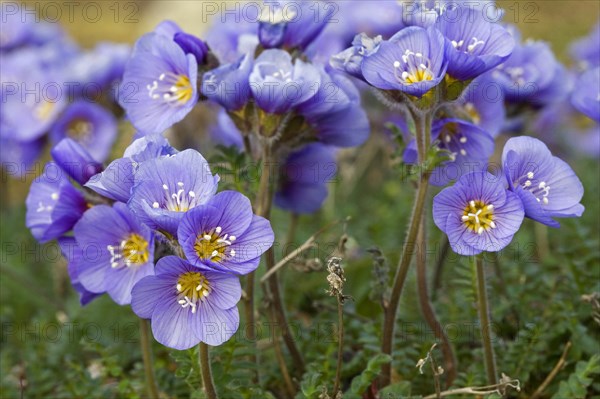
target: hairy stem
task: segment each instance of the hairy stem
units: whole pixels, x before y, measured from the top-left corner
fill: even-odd
[[[199,362],[201,371],[201,375],[203,384],[203,388],[205,392],[208,399],[217,399],[218,397],[214,384],[211,368],[208,345],[203,342],[199,343]]]
[[[429,326],[432,330],[435,336],[441,343],[441,347],[444,360],[444,368],[447,376],[446,383],[446,388],[450,387],[455,379],[457,374],[456,359],[452,346],[441,325],[437,318],[429,297],[427,280],[426,241],[426,229],[425,215],[423,215],[421,226],[418,236],[416,261],[417,269],[417,280],[419,301],[423,316]]]
[[[400,298],[407,275],[412,257],[414,253],[414,247],[422,216],[427,195],[429,180],[429,173],[421,170],[421,176],[419,181],[411,215],[408,232],[403,246],[401,255],[394,280],[388,306],[385,311],[384,316],[382,352],[391,356],[392,352],[395,320]],[[425,138],[431,134],[431,127],[432,115],[428,114],[424,115],[417,112],[413,112],[416,128],[417,145],[419,152],[419,163],[421,167],[424,163],[426,153],[425,148]],[[382,366],[381,387],[389,385],[391,378],[391,362]]]
[[[147,319],[140,319],[140,342],[142,354],[147,389],[149,398],[154,399],[158,399],[159,397],[158,388],[155,379],[155,373],[154,373],[150,333],[150,325]]]
[[[338,349],[335,381],[334,386],[333,393],[333,397],[336,398],[340,386],[341,374],[343,355],[344,327],[343,322],[343,307],[342,298],[338,298],[337,310],[338,314]]]
[[[491,385],[498,383],[495,358],[491,337],[491,329],[486,281],[486,276],[482,258],[481,256],[472,257],[472,261],[475,265],[477,282],[477,288],[478,310],[481,332],[481,336],[484,352],[484,359],[488,382]]]
[[[277,273],[272,273],[267,281],[270,297],[269,305],[274,313],[276,320],[281,328],[283,339],[290,354],[296,371],[300,376],[304,371],[304,360],[295,342],[290,330],[284,308],[278,280]],[[275,180],[272,168],[272,155],[270,147],[266,144],[263,159],[263,164],[268,171],[264,171],[261,181],[261,192],[264,189],[266,193],[260,205],[260,210],[259,215],[270,220],[273,196],[273,185],[270,180]],[[272,246],[265,255],[267,273],[275,267],[275,257],[274,248]],[[263,186],[263,179],[265,182],[265,189]],[[267,180],[263,177],[268,174]]]

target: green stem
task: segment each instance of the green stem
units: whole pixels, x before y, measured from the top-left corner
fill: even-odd
[[[217,399],[218,397],[216,392],[212,375],[209,353],[208,345],[202,342],[199,345],[199,362],[201,371],[201,375],[203,384],[203,388],[205,392],[208,399]]]
[[[382,343],[382,352],[391,356],[392,352],[395,321],[397,311],[404,284],[407,276],[411,260],[414,253],[414,248],[427,195],[430,174],[423,170],[421,172],[410,220],[408,232],[403,247],[393,284],[389,302],[384,314],[383,336]],[[426,114],[424,115],[418,112],[413,112],[413,118],[417,129],[416,135],[419,153],[419,163],[422,168],[424,164],[426,154],[425,145],[425,138],[431,135],[432,114]],[[389,385],[391,378],[391,362],[382,366],[381,387]]]
[[[267,284],[269,289],[270,297],[269,305],[274,313],[275,317],[281,328],[283,339],[290,354],[295,367],[295,371],[301,376],[304,371],[304,362],[303,357],[297,346],[288,324],[287,318],[284,308],[278,280],[277,273],[275,273],[268,279]],[[273,185],[270,180],[275,180],[274,174],[271,170],[272,154],[271,149],[267,143],[263,157],[263,162],[268,171],[263,172],[263,178],[266,173],[268,177],[264,186],[261,179],[261,188],[264,189],[266,194],[261,202],[259,215],[270,221],[273,196]],[[271,270],[275,265],[275,254],[273,246],[267,250],[265,257],[265,262],[267,271]]]
[[[450,387],[455,379],[457,374],[456,359],[452,346],[441,325],[437,318],[429,297],[427,280],[426,239],[426,218],[423,214],[421,227],[418,236],[416,260],[417,270],[417,280],[419,301],[424,319],[432,330],[437,340],[441,341],[441,348],[444,360],[444,366],[446,377],[446,388]]]
[[[158,399],[159,397],[158,388],[156,383],[153,365],[150,332],[150,325],[148,320],[144,319],[140,319],[140,342],[144,367],[147,388],[149,397],[152,399]]]
[[[484,352],[485,366],[489,385],[497,384],[497,371],[494,352],[491,337],[491,328],[487,290],[485,270],[481,256],[472,257],[472,264],[475,269],[477,281],[478,310],[481,332],[481,336]]]
[[[343,318],[343,306],[342,299],[338,297],[338,303],[337,307],[338,315],[338,352],[336,370],[336,374],[333,392],[333,397],[336,399],[340,385],[343,354],[344,329]]]

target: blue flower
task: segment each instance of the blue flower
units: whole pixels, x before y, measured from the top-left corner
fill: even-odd
[[[492,69],[507,59],[513,51],[515,45],[512,35],[500,25],[491,22],[482,15],[480,11],[471,9],[461,12],[460,19],[439,18],[435,25],[447,39],[446,54],[448,61],[448,68],[447,73],[453,78],[464,81],[472,79]]]
[[[327,184],[336,176],[337,166],[335,160],[335,149],[319,143],[311,143],[298,150],[291,153],[287,158],[284,164],[274,201],[277,206],[290,212],[302,214],[316,212],[321,208],[328,194]]]
[[[253,58],[251,54],[246,54],[234,63],[223,65],[204,74],[202,85],[202,94],[211,100],[221,105],[226,109],[230,111],[238,110],[244,106],[251,96],[249,78],[253,64]]]
[[[198,65],[194,54],[186,54],[178,44],[166,36],[156,33],[149,33],[140,38],[134,48],[132,56],[126,67],[120,89],[119,100],[120,105],[124,108],[132,124],[141,132],[147,134],[161,133],[175,123],[180,121],[188,114],[198,101],[197,79]]]
[[[585,209],[580,203],[584,190],[582,184],[568,164],[558,158],[553,156],[544,143],[534,138],[524,136],[509,139],[504,148],[502,158],[503,169],[509,185],[509,189],[516,193],[523,203],[526,216],[534,220],[552,227],[558,227],[559,223],[551,218],[558,217],[580,217]]]
[[[443,35],[437,30],[433,28],[425,29],[417,27],[409,27],[400,31],[389,40],[381,43],[377,51],[363,60],[362,65],[363,75],[367,82],[377,88],[385,90],[398,90],[417,97],[421,97],[431,89],[439,84],[445,76],[447,64],[444,54],[445,44]]]
[[[336,8],[328,5],[328,3],[319,1],[308,1],[296,2],[289,0],[285,0],[275,3],[264,3],[267,5],[263,10],[260,20],[258,33],[261,43],[266,48],[270,48],[282,46],[291,49],[297,48],[304,49],[317,38],[335,14]]]
[[[73,229],[78,248],[83,253],[82,257],[72,259],[79,281],[88,292],[99,294],[106,292],[119,305],[131,304],[131,291],[134,285],[145,276],[154,275],[154,239],[152,231],[138,220],[125,204],[115,203],[112,207],[105,205],[98,205],[93,207],[86,212]]]
[[[471,121],[494,138],[500,133],[506,119],[506,111],[504,103],[504,92],[501,86],[495,83],[491,77],[491,73],[486,73],[477,78],[466,88],[457,102],[460,107],[466,114]]]
[[[333,56],[330,61],[331,66],[338,70],[344,71],[350,75],[364,80],[362,72],[362,63],[364,59],[374,53],[378,49],[379,45],[383,40],[381,36],[377,36],[373,38],[369,37],[364,33],[356,35],[352,42],[352,46],[338,54]]]
[[[274,239],[274,234],[269,221],[263,218],[253,214],[251,203],[247,197],[235,191],[223,191],[212,198],[203,205],[199,205],[190,210],[184,215],[177,232],[178,241],[182,247],[186,257],[193,265],[203,265],[215,270],[242,275],[252,272],[258,267],[261,255],[272,246]]]
[[[134,174],[142,163],[148,160],[175,154],[177,150],[170,146],[167,140],[161,135],[149,136],[142,137],[134,141],[125,151],[123,157],[115,160],[101,173],[94,176],[87,182],[85,186],[103,196],[116,201],[127,202],[130,198],[131,194],[131,190],[134,184]]]
[[[59,82],[63,81],[61,72],[56,69],[47,69],[42,66],[39,58],[35,53],[17,54],[12,53],[9,57],[2,57],[1,64],[2,74],[1,78],[2,84],[2,106],[0,110],[2,121],[2,136],[23,142],[32,141],[39,138],[49,130],[66,104],[66,97],[63,92],[63,88]]]
[[[571,97],[571,104],[580,112],[597,122],[600,123],[600,67],[597,67],[582,74],[577,81]]]
[[[69,105],[53,126],[51,131],[50,136],[54,143],[57,143],[67,136],[76,141],[89,152],[96,161],[103,162],[108,157],[114,141],[117,135],[117,122],[114,116],[108,111],[99,105],[83,100],[79,100]]]
[[[244,55],[249,54],[254,54],[259,42],[256,23],[238,16],[229,14],[224,14],[213,19],[211,27],[206,34],[206,40],[210,47],[222,64],[230,63],[234,62]]]
[[[503,87],[506,97],[508,101],[518,102],[527,101],[533,97],[540,91],[545,89],[552,83],[557,62],[550,48],[546,43],[529,41],[523,44],[517,44],[514,49],[512,55],[502,64],[495,69],[492,76],[497,83]]]
[[[23,177],[34,165],[36,160],[40,157],[45,146],[45,140],[42,138],[32,141],[20,141],[10,138],[11,134],[7,134],[7,138],[2,137],[4,134],[0,134],[0,163],[4,169],[7,176],[16,178]],[[0,124],[0,132],[4,129]]]
[[[495,0],[474,1],[466,0],[402,0],[399,2],[402,9],[402,21],[407,26],[418,26],[426,28],[431,26],[443,19],[451,20],[456,20],[466,12],[474,11],[479,13],[484,16],[487,20],[497,22],[503,17],[504,12],[495,5]]]
[[[56,146],[51,149],[51,154],[56,163],[66,174],[79,184],[83,186],[88,182],[91,177],[103,171],[103,166],[99,163],[77,142],[69,138],[65,138],[59,142]]]
[[[163,345],[180,350],[188,349],[202,342],[215,346],[223,343],[234,335],[239,326],[239,313],[236,305],[241,297],[241,287],[238,276],[218,272],[200,265],[192,265],[180,258],[168,255],[157,262],[155,275],[144,278],[135,285],[132,292],[132,309],[140,318],[151,319],[151,326],[155,339]]]
[[[128,204],[138,218],[150,227],[170,234],[175,236],[180,221],[187,211],[207,202],[216,192],[219,179],[218,175],[212,175],[208,162],[197,151],[190,149],[171,156],[160,157],[143,162],[134,175],[134,184]]]
[[[484,170],[487,166],[494,149],[494,141],[492,137],[478,126],[459,119],[443,119],[435,122],[432,128],[432,139],[437,141],[439,149],[448,152],[450,160],[437,167],[431,174],[430,183],[436,186],[442,186],[471,172]],[[404,162],[408,164],[417,164],[417,158],[416,143],[414,139],[408,145],[403,155]]]
[[[296,111],[303,116],[308,124],[312,129],[315,136],[321,143],[343,147],[354,147],[362,144],[369,138],[370,126],[366,113],[362,107],[360,93],[352,82],[340,73],[334,71],[328,72],[321,70],[320,83],[315,95],[297,107]]]
[[[238,149],[240,152],[244,150],[243,137],[240,131],[224,109],[218,111],[217,119],[217,123],[209,129],[211,139],[217,144],[228,147],[232,146]]]
[[[291,55],[283,50],[271,49],[263,52],[256,60],[249,78],[250,87],[257,105],[268,113],[281,114],[288,112],[295,106],[313,97],[320,83],[320,74],[318,69],[310,64],[298,59],[293,64]]]
[[[125,69],[125,66],[131,54],[131,49],[129,45],[109,42],[102,42],[97,44],[95,48],[89,51],[84,51],[77,54],[71,59],[66,67],[67,73],[70,81],[74,81],[80,84],[74,86],[76,96],[81,96],[85,94],[84,90],[108,88],[113,83],[121,80]]]
[[[54,163],[48,163],[44,169],[42,175],[36,178],[31,185],[26,201],[26,226],[30,229],[32,234],[38,241],[43,243],[59,237],[69,231],[81,217],[87,209],[87,204],[81,192],[76,189],[70,182],[67,174]]]
[[[67,271],[73,287],[79,294],[80,302],[82,306],[86,305],[101,294],[88,291],[81,283],[79,279],[78,265],[85,260],[84,255],[77,243],[74,237],[62,237],[57,240],[61,249],[61,252],[68,262]]]
[[[493,252],[499,251],[508,245],[520,227],[524,217],[523,205],[516,194],[506,190],[502,179],[487,172],[473,172],[461,177],[455,185],[444,189],[433,199],[433,216],[436,226],[447,235],[452,248],[457,254],[472,256],[484,251]]]
[[[593,28],[589,35],[576,41],[571,45],[570,52],[573,58],[579,62],[580,66],[584,69],[594,68],[600,66],[600,23],[597,23]]]

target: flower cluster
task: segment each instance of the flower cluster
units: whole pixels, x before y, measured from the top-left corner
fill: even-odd
[[[116,99],[114,87],[121,78],[130,50],[127,45],[107,42],[99,43],[92,51],[79,48],[56,23],[39,21],[37,16],[19,9],[3,14],[0,47],[2,75],[2,107],[0,113],[0,162],[14,178],[23,175],[41,155],[47,138],[54,146],[66,137],[75,140],[89,153],[96,162],[104,162],[117,135],[117,119],[109,109]]]
[[[558,217],[580,217],[585,209],[580,203],[583,196],[583,186],[571,168],[563,161],[553,156],[545,145],[539,140],[529,137],[511,138],[504,147],[502,158],[503,171],[501,175],[497,176],[487,172],[474,172],[464,175],[451,187],[445,189],[434,198],[433,213],[435,224],[448,235],[449,241],[454,251],[463,255],[475,255],[484,251],[495,252],[499,251],[508,245],[519,228],[525,216],[541,223],[554,227],[560,226],[553,218]]]
[[[27,224],[36,238],[42,242],[57,238],[69,263],[69,273],[83,305],[104,292],[120,305],[132,304],[133,309],[140,317],[152,319],[152,328],[158,341],[177,349],[186,349],[200,342],[217,345],[229,339],[239,324],[237,305],[241,291],[237,276],[252,272],[257,268],[261,254],[275,241],[269,221],[254,214],[249,200],[239,192],[225,191],[216,194],[219,177],[211,173],[208,163],[196,150],[175,151],[162,136],[147,136],[138,139],[127,148],[123,157],[112,162],[106,169],[90,160],[89,154],[73,140],[66,139],[53,149],[54,162],[47,165],[43,175],[33,183],[27,202]],[[159,249],[173,251],[183,257],[171,256],[155,258]]]

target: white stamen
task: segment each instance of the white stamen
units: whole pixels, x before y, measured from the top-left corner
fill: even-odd
[[[495,222],[492,221],[489,223],[490,227],[495,229],[497,227],[495,223]]]
[[[463,149],[461,149],[460,152],[461,155],[465,156],[467,155],[467,151]]]
[[[231,242],[235,241],[237,237],[232,235],[232,236],[229,237],[229,239]]]
[[[207,234],[203,236],[204,239],[208,241],[210,241],[212,238],[212,236],[208,234]]]
[[[471,218],[469,216],[465,215],[462,216],[462,221],[467,221]]]
[[[162,186],[164,190],[168,190],[169,189],[167,185],[165,184],[162,185]]]
[[[236,253],[235,250],[232,249],[230,252],[231,257],[234,257]]]
[[[461,142],[459,143],[463,143],[463,144],[467,142],[467,138],[465,137],[461,137],[459,141]]]
[[[58,193],[52,193],[51,195],[51,199],[54,200],[58,200],[59,196]]]
[[[152,206],[156,209],[159,208],[159,204],[158,202],[154,202]]]
[[[479,236],[480,235],[484,232],[484,228],[483,227],[479,227],[478,232]]]
[[[222,230],[222,227],[218,226],[215,230],[217,234],[220,234]]]
[[[547,197],[545,197],[543,198],[543,202],[546,206],[549,202],[549,201]]]
[[[532,179],[534,178],[534,174],[533,172],[529,172],[527,175],[528,179]]]
[[[180,292],[182,291],[182,287],[181,284],[177,284],[176,289]]]

